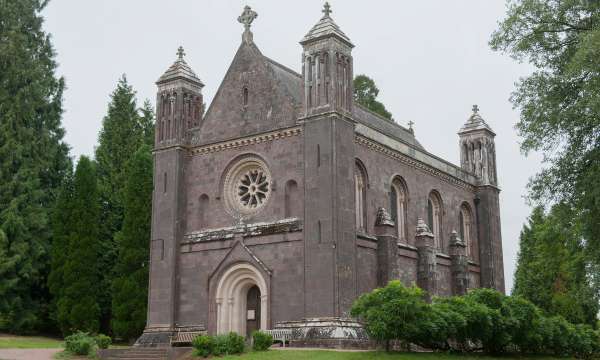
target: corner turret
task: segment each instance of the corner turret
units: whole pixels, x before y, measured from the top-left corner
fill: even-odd
[[[305,117],[329,111],[337,111],[341,113],[351,113],[353,100],[353,60],[350,52],[354,46],[350,40],[333,20],[330,15],[332,11],[330,5],[326,2],[322,11],[324,15],[319,21],[304,37],[300,42],[303,47],[304,106]]]
[[[155,148],[185,143],[188,130],[199,126],[203,112],[203,100],[201,91],[204,85],[184,59],[184,48],[179,46],[177,53],[178,58],[160,78],[156,83],[158,90],[157,94],[155,144]]]
[[[480,179],[482,185],[498,185],[497,178],[495,148],[494,138],[496,134],[492,130],[479,113],[479,106],[473,105],[472,114],[463,126],[458,133],[460,141],[460,149],[461,167],[465,170],[474,174]]]

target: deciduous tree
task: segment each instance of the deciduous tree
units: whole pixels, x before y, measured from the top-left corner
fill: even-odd
[[[541,151],[544,155],[545,168],[530,182],[530,196],[532,200],[565,202],[574,209],[573,221],[581,224],[581,244],[584,248],[588,262],[597,268],[600,261],[600,1],[593,0],[509,0],[507,16],[493,34],[490,43],[493,49],[506,52],[519,61],[527,61],[535,67],[535,71],[519,81],[511,99],[515,107],[520,110],[520,120],[516,126],[523,139],[521,147],[524,152]]]
[[[353,83],[354,89],[354,100],[368,109],[388,119],[392,120],[392,115],[385,107],[382,103],[377,100],[379,90],[374,81],[366,75],[357,75],[354,79]]]

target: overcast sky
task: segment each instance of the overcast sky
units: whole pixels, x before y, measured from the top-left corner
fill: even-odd
[[[380,99],[401,125],[413,120],[417,138],[427,150],[458,165],[459,159],[457,131],[469,116],[473,104],[479,104],[481,114],[495,132],[499,181],[501,188],[501,216],[507,289],[511,289],[520,230],[530,211],[524,200],[528,178],[540,169],[540,156],[524,157],[519,150],[519,139],[514,128],[519,116],[508,100],[517,80],[532,70],[529,66],[517,63],[505,55],[492,52],[487,45],[490,35],[505,14],[504,0],[372,1],[332,0],[332,17],[356,46],[353,51],[355,75],[363,73],[373,78],[380,89]],[[46,30],[52,34],[59,64],[58,73],[66,78],[63,124],[67,131],[66,140],[71,146],[73,156],[92,155],[109,98],[123,72],[137,92],[140,105],[145,98],[154,102],[156,89],[154,83],[176,58],[177,46],[184,46],[188,63],[206,85],[203,92],[209,104],[241,41],[243,26],[236,21],[245,4],[250,5],[259,15],[252,25],[255,42],[264,54],[293,69],[300,71],[301,47],[298,42],[321,17],[322,0],[285,1],[281,0],[169,0],[104,0],[100,1],[52,0],[44,12]]]

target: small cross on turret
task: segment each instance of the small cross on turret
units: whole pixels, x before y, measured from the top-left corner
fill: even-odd
[[[251,7],[246,5],[244,8],[243,12],[238,18],[238,22],[242,23],[243,24],[245,29],[249,30],[251,25],[254,20],[258,15],[256,12],[251,9]]]
[[[324,17],[329,17],[331,12],[332,12],[330,4],[327,2],[325,2],[324,7],[325,8],[321,11],[324,13]]]
[[[479,109],[478,105],[474,104],[476,105],[473,105],[472,110],[474,114],[477,114],[479,110]]]
[[[413,133],[414,133],[414,129],[413,128],[414,123],[411,119],[408,123],[409,129],[410,132]]]
[[[180,45],[177,51],[177,55],[179,60],[183,60],[183,58],[186,54],[185,55],[184,48],[181,46]]]

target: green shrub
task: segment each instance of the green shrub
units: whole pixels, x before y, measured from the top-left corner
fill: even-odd
[[[430,309],[428,304],[423,300],[424,292],[416,286],[406,287],[399,281],[390,281],[386,287],[376,289],[369,293],[361,295],[354,303],[351,310],[351,315],[362,320],[366,331],[371,338],[385,343],[388,350],[390,340],[399,340],[405,342],[417,342],[423,332],[420,327]]]
[[[213,348],[212,355],[218,356],[225,355],[240,354],[244,352],[245,346],[245,338],[241,336],[234,332],[230,332],[229,334],[225,335],[219,335],[213,336],[214,343]]]
[[[67,351],[77,355],[88,355],[92,352],[96,345],[96,341],[94,337],[85,332],[77,332],[65,338],[65,348]]]
[[[242,336],[234,332],[230,332],[227,336],[228,340],[228,350],[227,354],[240,354],[244,352],[245,346],[245,338]]]
[[[430,305],[423,301],[423,291],[415,287],[407,288],[397,281],[392,281],[386,287],[376,289],[359,297],[352,306],[351,315],[362,320],[366,331],[374,340],[385,341],[387,350],[391,340],[415,344],[434,350],[452,350],[462,352],[478,350],[493,354],[501,354],[507,352],[546,354],[569,357],[590,358],[600,356],[600,332],[587,325],[573,325],[560,316],[546,317],[538,307],[524,298],[505,295],[493,289],[475,289],[465,295],[445,298],[435,298]]]
[[[511,343],[518,348],[519,352],[524,353],[537,353],[544,349],[544,342],[542,327],[540,310],[534,304],[523,298],[512,296],[506,298],[503,302],[500,311],[503,318],[506,331],[511,335]]]
[[[112,341],[110,337],[106,335],[102,334],[100,334],[96,336],[95,339],[97,346],[101,349],[106,349],[111,345]]]
[[[195,355],[204,357],[208,357],[209,355],[213,354],[215,345],[215,340],[213,336],[203,335],[197,337],[192,341],[192,345],[195,350]]]
[[[212,355],[218,356],[227,355],[228,353],[229,346],[228,337],[227,335],[216,335],[212,337],[214,342]]]
[[[252,333],[253,341],[253,350],[258,351],[263,351],[268,350],[273,343],[273,339],[272,335],[261,331],[255,331]]]

